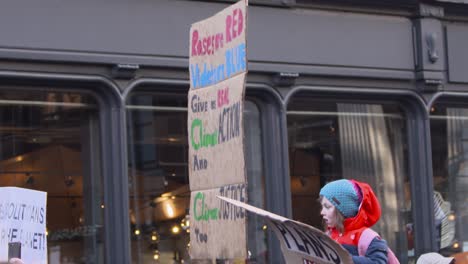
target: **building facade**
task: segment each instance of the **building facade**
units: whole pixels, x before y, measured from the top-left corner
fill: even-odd
[[[375,227],[388,242],[402,263],[410,263],[423,252],[438,251],[447,256],[468,252],[467,206],[468,172],[468,83],[468,6],[466,1],[360,1],[250,0],[247,33],[248,74],[244,123],[246,147],[249,203],[321,228],[318,192],[326,182],[344,177],[370,182],[381,202],[383,217]],[[187,111],[189,31],[191,23],[209,17],[233,1],[158,0],[154,1],[30,1],[3,1],[0,16],[0,186],[15,186],[45,191],[48,195],[47,221],[49,263],[190,263],[189,214]],[[249,263],[283,263],[277,241],[259,218],[248,217]]]

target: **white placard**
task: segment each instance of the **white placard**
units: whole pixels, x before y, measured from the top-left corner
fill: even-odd
[[[236,206],[243,208],[257,215],[264,217],[268,225],[274,232],[281,244],[281,247],[286,263],[322,264],[349,264],[353,263],[351,256],[344,248],[319,229],[275,214],[239,201],[220,196],[217,197]]]
[[[24,262],[28,264],[38,264],[47,263],[47,248],[46,225],[46,209],[47,193],[33,190],[14,187],[0,187],[0,262],[4,262],[8,261],[8,242],[21,242],[21,257]]]

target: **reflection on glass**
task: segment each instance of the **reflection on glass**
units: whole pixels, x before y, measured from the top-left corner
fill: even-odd
[[[317,201],[320,188],[328,182],[343,178],[351,178],[366,182],[370,184],[381,202],[382,210],[382,215],[380,220],[373,228],[385,238],[402,263],[406,263],[409,257],[413,254],[410,235],[407,231],[407,226],[411,221],[411,210],[409,181],[405,165],[406,160],[406,122],[404,114],[397,104],[388,103],[384,104],[361,104],[321,100],[317,101],[312,97],[303,95],[293,98],[288,107],[288,133],[293,214],[294,219],[314,226],[318,228],[323,228],[320,212],[320,205]]]
[[[101,208],[103,192],[99,161],[98,111],[95,100],[86,94],[16,89],[9,91],[0,91],[0,186],[13,186],[43,191],[47,192],[47,219],[48,263],[103,263],[103,213]]]
[[[188,212],[190,197],[188,182],[187,154],[188,150],[186,122],[186,101],[183,97],[170,95],[161,95],[157,97],[145,94],[137,94],[131,98],[127,113],[129,128],[128,132],[129,150],[130,217],[132,238],[132,263],[148,263],[157,260],[161,263],[177,263],[188,260],[189,231]]]
[[[467,141],[468,135],[468,109],[452,107],[454,103],[442,103],[434,105],[431,111],[430,121],[431,127],[432,155],[433,171],[434,197],[434,218],[436,226],[436,232],[437,243],[440,253],[447,256],[455,255],[456,257],[466,259],[464,252],[468,252],[468,229],[466,226],[468,219],[468,197],[466,193],[468,186],[468,145]]]
[[[248,203],[260,208],[265,208],[265,178],[263,174],[262,147],[261,140],[262,138],[260,124],[260,113],[258,107],[250,101],[246,101],[244,110],[245,150],[246,165],[248,181]],[[261,264],[268,263],[267,229],[265,227],[265,223],[261,217],[249,214],[247,218],[247,229],[248,239],[247,243],[249,263]]]
[[[187,94],[173,93],[136,91],[130,98],[127,104],[129,155],[130,216],[132,240],[132,263],[151,263],[156,260],[160,263],[190,263],[190,258],[188,252],[190,245],[190,229],[189,212],[190,192],[188,183],[188,171],[187,108]],[[263,181],[259,113],[255,104],[246,101],[245,110],[245,118],[247,169],[249,181],[249,197],[250,203],[263,207]],[[266,263],[266,245],[265,232],[262,228],[263,224],[258,218],[249,218],[249,250],[252,263]]]

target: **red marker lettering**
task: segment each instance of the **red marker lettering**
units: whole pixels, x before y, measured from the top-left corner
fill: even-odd
[[[198,39],[199,35],[197,30],[194,30],[192,33],[192,46],[191,50],[192,56],[197,56],[197,47]]]
[[[231,35],[232,19],[231,15],[228,15],[226,18],[226,43],[228,43],[232,40]]]
[[[236,9],[233,11],[232,20],[232,37],[233,39],[237,37],[236,25],[238,24],[237,13],[238,15],[238,9]]]
[[[238,14],[238,32],[237,30],[238,35],[242,34],[244,21],[243,20],[243,14],[241,9],[238,9],[239,13]]]

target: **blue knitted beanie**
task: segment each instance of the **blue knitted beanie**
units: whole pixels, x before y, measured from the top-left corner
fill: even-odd
[[[359,209],[360,204],[360,200],[356,190],[352,182],[345,179],[334,181],[327,184],[320,190],[320,195],[326,198],[340,211],[345,218],[348,218],[356,216]]]

